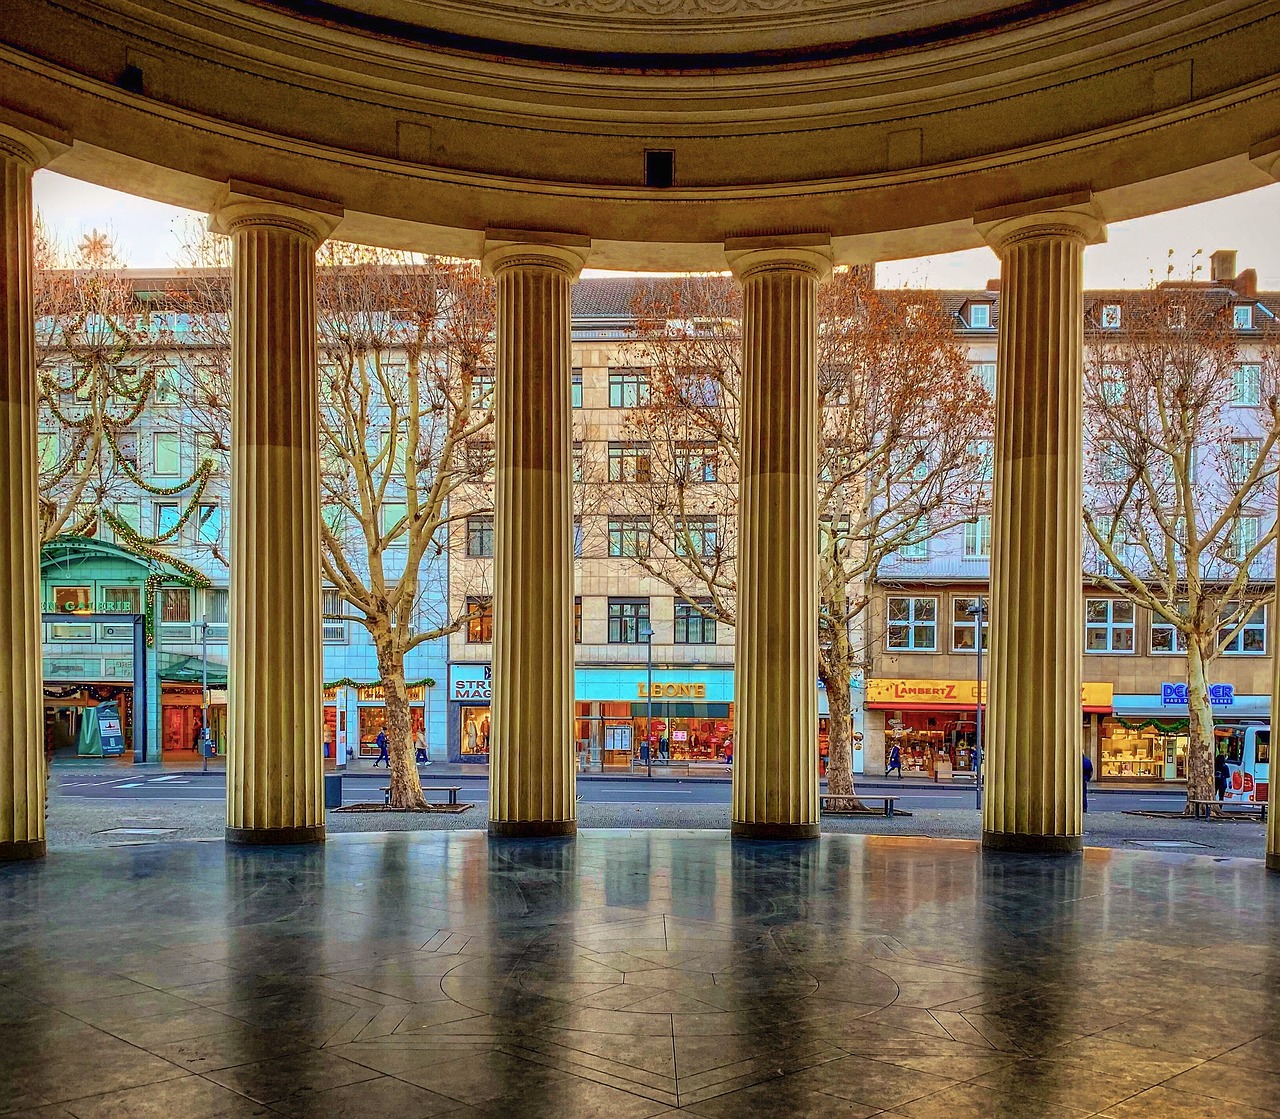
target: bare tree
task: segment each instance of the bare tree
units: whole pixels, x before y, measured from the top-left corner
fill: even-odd
[[[317,277],[322,513],[321,558],[324,578],[337,589],[346,609],[325,616],[362,625],[374,645],[384,692],[392,806],[407,809],[426,807],[413,751],[406,659],[415,648],[456,630],[468,617],[450,610],[443,555],[452,526],[476,511],[472,502],[492,498],[476,486],[463,449],[491,424],[484,387],[492,382],[494,301],[491,287],[474,264],[363,249],[331,241],[321,249]],[[230,404],[225,272],[188,279],[183,288],[196,294],[205,331],[222,332],[222,342],[190,365],[190,391],[211,429],[229,431]]]
[[[1231,643],[1243,641],[1249,620],[1273,598],[1272,571],[1260,562],[1276,540],[1276,443],[1280,433],[1280,352],[1275,331],[1261,331],[1261,341],[1246,354],[1239,345],[1233,318],[1233,291],[1194,282],[1169,283],[1115,300],[1104,339],[1094,345],[1087,367],[1085,396],[1086,494],[1085,522],[1094,555],[1087,558],[1088,580],[1151,613],[1153,638],[1165,652],[1185,654],[1189,720],[1188,800],[1213,798],[1214,724],[1208,668]]]
[[[881,563],[894,551],[974,516],[985,495],[991,400],[970,371],[953,331],[954,319],[935,295],[877,291],[863,273],[840,269],[819,296],[818,386],[821,427],[819,454],[819,671],[829,704],[827,787],[849,807],[858,807],[852,773],[851,682],[867,664],[869,651],[856,628],[870,601],[870,584]],[[739,456],[738,417],[741,376],[740,293],[728,277],[697,277],[641,294],[634,341],[648,370],[647,395],[628,414],[628,436],[637,451],[643,477],[611,469],[609,507],[626,511],[649,529],[635,562],[704,614],[733,625],[736,607],[735,511]]]

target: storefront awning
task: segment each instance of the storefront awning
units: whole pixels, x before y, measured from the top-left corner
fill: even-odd
[[[158,668],[161,681],[172,683],[200,684],[204,678],[203,673],[204,664],[200,657],[159,652],[158,657]],[[207,680],[210,687],[226,688],[227,684],[227,665],[209,660]]]
[[[1187,719],[1189,714],[1186,703],[1163,703],[1161,694],[1116,694],[1113,701],[1112,710],[1117,719],[1163,719],[1175,721]],[[1265,695],[1246,695],[1234,694],[1229,705],[1213,705],[1213,712],[1216,719],[1229,720],[1270,718],[1270,697]]]

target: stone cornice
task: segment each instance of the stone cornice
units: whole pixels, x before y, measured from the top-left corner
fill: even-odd
[[[233,180],[228,183],[225,196],[210,214],[210,229],[229,236],[246,227],[267,226],[289,231],[312,240],[317,246],[329,237],[341,222],[344,210],[325,200],[315,199],[268,187]]]
[[[496,276],[509,269],[523,267],[549,268],[564,272],[572,281],[577,279],[590,253],[591,245],[590,239],[576,235],[545,231],[492,230],[486,230],[481,270],[487,275]]]
[[[1091,192],[1078,192],[1069,195],[1021,201],[975,214],[974,223],[988,245],[998,252],[1023,241],[1056,237],[1075,239],[1087,245],[1106,241],[1106,225]]]
[[[831,240],[827,234],[797,234],[791,235],[734,238],[725,242],[725,256],[729,267],[737,279],[741,282],[765,272],[801,272],[811,275],[821,284],[829,279],[833,270]]]

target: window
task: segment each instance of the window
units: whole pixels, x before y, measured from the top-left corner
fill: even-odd
[[[1104,304],[1101,309],[1100,320],[1101,328],[1105,330],[1117,330],[1121,328],[1122,316],[1121,307],[1117,304]]]
[[[155,370],[153,397],[154,404],[167,406],[175,404],[179,401],[177,372],[173,367],[163,366]]]
[[[465,470],[471,476],[489,481],[493,479],[495,464],[494,444],[491,440],[479,439],[472,439],[467,442],[465,449]]]
[[[1183,305],[1173,305],[1168,312],[1168,325],[1170,329],[1177,330],[1185,329],[1186,325],[1186,307]]]
[[[609,407],[614,408],[636,407],[648,405],[650,397],[649,370],[641,368],[609,369]]]
[[[488,643],[492,641],[493,627],[493,605],[491,597],[472,596],[467,598],[467,644]]]
[[[608,479],[612,482],[633,482],[648,483],[651,479],[651,455],[648,443],[610,443],[608,449]]]
[[[1233,406],[1252,407],[1260,406],[1261,398],[1260,384],[1261,380],[1261,365],[1253,363],[1242,363],[1235,366],[1233,372],[1232,395],[1231,402]]]
[[[208,588],[205,593],[206,619],[209,625],[208,637],[213,640],[226,640],[228,636],[229,606],[229,588]]]
[[[177,432],[154,432],[153,437],[153,450],[154,474],[162,476],[175,476],[181,474],[181,452],[180,437]]]
[[[56,467],[59,456],[58,436],[56,432],[41,430],[38,435],[38,442],[39,470],[43,472],[52,470]]]
[[[102,588],[101,594],[100,611],[106,613],[136,614],[141,612],[141,588],[137,586],[113,586]]]
[[[1233,327],[1238,330],[1252,330],[1254,326],[1254,320],[1253,316],[1254,308],[1253,304],[1235,304],[1233,308]]]
[[[408,446],[408,433],[403,425],[394,430],[386,429],[381,432],[379,446],[380,472],[384,474],[389,473],[394,476],[403,476],[406,471],[406,458]],[[324,463],[326,470],[345,474],[345,468],[340,459],[331,467]]]
[[[578,409],[583,408],[583,370],[579,367],[574,367],[571,372],[571,385],[572,407]]]
[[[1099,449],[1099,476],[1103,482],[1114,483],[1125,481],[1130,476],[1129,464],[1123,447],[1115,442],[1107,442]]]
[[[222,512],[220,504],[200,504],[198,511],[198,539],[200,543],[208,545],[217,545],[222,539]]]
[[[586,466],[586,452],[584,442],[575,439],[572,448],[572,459],[571,464],[572,482],[579,483],[584,482]]]
[[[637,518],[610,518],[608,524],[608,553],[610,557],[640,558],[649,555],[650,522],[647,517]]]
[[[54,586],[53,591],[52,612],[59,614],[89,614],[92,610],[92,590],[90,586]],[[94,636],[94,627],[90,624],[55,624],[50,625],[50,638],[55,641],[92,641]]]
[[[1243,655],[1266,655],[1266,609],[1265,604],[1254,611],[1240,630],[1223,647],[1223,653]],[[1230,630],[1229,626],[1220,632],[1220,640],[1225,639]]]
[[[913,561],[926,560],[929,554],[928,545],[929,528],[926,518],[919,518],[908,531],[896,550],[900,559]]]
[[[576,596],[574,602],[574,638],[575,644],[582,644],[582,600],[581,596]]]
[[[466,555],[471,558],[491,558],[494,554],[494,519],[492,515],[476,515],[467,517],[467,542]]]
[[[650,607],[649,599],[618,599],[610,598],[608,602],[608,641],[612,644],[634,644],[641,643],[642,639],[640,632],[641,622],[648,623]]]
[[[1234,558],[1236,562],[1243,563],[1247,561],[1250,554],[1257,545],[1260,533],[1261,519],[1258,515],[1241,515],[1234,526],[1233,535]]]
[[[347,622],[341,617],[345,609],[345,604],[339,591],[332,588],[322,588],[322,641],[327,644],[345,644],[348,639]]]
[[[574,557],[581,557],[583,553],[584,537],[584,529],[581,517],[575,517],[573,524],[573,553]]]
[[[686,369],[682,371],[680,382],[680,397],[688,406],[709,408],[718,405],[720,401],[720,385],[714,373]]]
[[[1154,655],[1185,654],[1188,649],[1185,634],[1173,623],[1153,612],[1150,629],[1150,652]],[[1186,603],[1179,603],[1179,610],[1185,610]]]
[[[1116,406],[1123,402],[1126,390],[1127,372],[1123,366],[1112,364],[1104,364],[1099,368],[1098,377],[1098,397],[1104,405]]]
[[[992,440],[978,440],[970,442],[967,449],[969,455],[977,461],[978,467],[978,481],[988,483],[992,481],[994,476],[994,449]]]
[[[176,531],[181,519],[181,505],[176,502],[165,501],[155,503],[154,507],[155,521],[155,535],[160,538]]]
[[[674,550],[677,555],[688,556],[714,557],[718,548],[718,519],[714,516],[694,516],[684,518],[676,523],[676,538],[674,542]]]
[[[982,514],[976,520],[964,523],[964,558],[969,559],[989,558],[991,550],[991,514]]]
[[[495,374],[491,371],[474,371],[468,379],[469,393],[469,400],[472,407],[487,409],[492,407],[495,387]]]
[[[136,502],[124,502],[117,505],[114,510],[116,517],[136,533],[141,533],[141,521],[140,504]]]
[[[996,388],[996,364],[992,362],[984,362],[980,363],[972,363],[970,367],[972,375],[976,378],[988,394],[994,395]]]
[[[711,442],[679,443],[676,449],[676,480],[688,483],[716,482],[718,476],[719,454],[717,445]]]
[[[977,608],[981,608],[981,621],[982,647],[984,651],[989,647],[989,616],[986,597],[958,596],[953,598],[952,637],[952,651],[967,652],[975,652],[979,623]]]
[[[974,329],[989,329],[991,325],[991,304],[983,302],[970,304],[968,325]]]
[[[160,621],[166,625],[190,625],[192,620],[191,607],[191,591],[185,587],[166,587],[160,589]]]
[[[708,617],[696,606],[691,603],[677,600],[675,604],[674,643],[678,645],[712,645],[717,643],[717,628],[715,619]]]
[[[1228,473],[1230,482],[1238,487],[1244,484],[1254,466],[1261,452],[1261,440],[1254,438],[1241,438],[1231,440],[1228,451]]]
[[[937,599],[933,597],[908,597],[890,596],[888,600],[887,646],[890,650],[935,652],[937,648]]]
[[[1133,603],[1125,599],[1091,598],[1085,602],[1085,651],[1096,653],[1130,653],[1134,652],[1135,614]]]
[[[128,430],[115,433],[114,438],[115,449],[119,460],[135,470],[139,470],[138,445],[138,435],[136,431]]]
[[[381,507],[382,517],[382,530],[384,537],[388,537],[397,527],[401,526],[394,538],[385,540],[385,548],[403,548],[408,546],[408,531],[402,523],[407,515],[407,504],[402,502],[384,502]]]

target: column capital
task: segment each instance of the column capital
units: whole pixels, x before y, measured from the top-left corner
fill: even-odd
[[[230,235],[240,229],[253,226],[265,226],[285,229],[311,238],[317,246],[329,237],[342,220],[345,211],[334,203],[260,185],[233,180],[228,182],[225,194],[210,216],[209,225],[214,232]]]
[[[1273,179],[1280,179],[1280,136],[1274,136],[1251,147],[1248,154],[1251,163]]]
[[[532,231],[501,229],[486,229],[482,259],[482,270],[486,276],[495,276],[510,268],[525,266],[555,269],[567,273],[573,282],[578,278],[591,250],[591,239],[582,235],[545,231]]]
[[[1013,203],[979,212],[974,215],[974,224],[989,246],[999,253],[1016,242],[1049,238],[1066,238],[1078,240],[1086,245],[1106,242],[1106,223],[1090,191],[1081,192]]]
[[[52,128],[40,121],[0,107],[0,156],[8,156],[28,165],[33,171],[45,166],[57,156],[68,149],[72,143],[70,135]]]
[[[742,282],[751,276],[770,271],[793,271],[806,272],[814,276],[820,284],[829,280],[833,267],[833,254],[830,235],[821,233],[779,236],[758,236],[730,238],[724,242],[726,260],[736,279]]]

